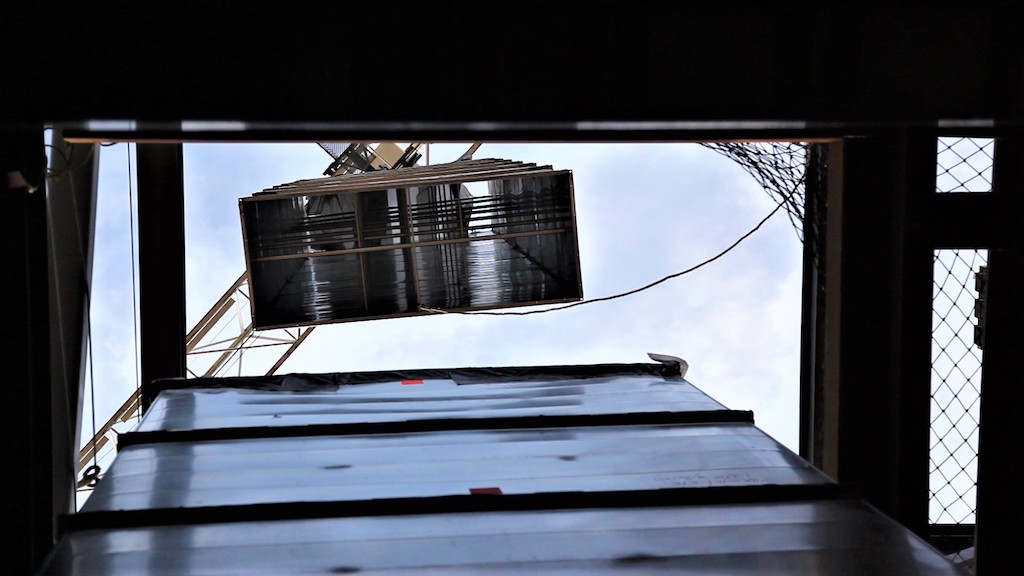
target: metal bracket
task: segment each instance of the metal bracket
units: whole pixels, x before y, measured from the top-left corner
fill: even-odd
[[[681,378],[685,378],[689,366],[686,361],[678,357],[668,355],[653,353],[648,353],[648,356],[653,360],[660,363],[668,365],[674,365],[678,366]]]

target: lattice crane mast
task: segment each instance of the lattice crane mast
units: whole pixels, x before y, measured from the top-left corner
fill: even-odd
[[[314,330],[315,326],[263,330],[254,330],[249,311],[249,292],[247,272],[243,272],[232,285],[186,336],[187,373],[192,377],[213,377],[224,376],[234,367],[241,376],[243,356],[257,349],[264,353],[262,360],[271,362],[265,375],[273,375]],[[392,142],[380,142],[375,146],[370,143],[352,143],[348,144],[318,143],[334,159],[323,174],[329,176],[413,166],[423,157],[419,150],[427,143],[412,143],[403,148]],[[138,417],[141,409],[140,389],[136,389],[128,398],[80,450],[78,469],[79,473],[96,461],[99,451],[111,441],[115,425],[128,422]],[[79,481],[79,489],[90,489],[99,477],[98,471]],[[469,157],[482,143],[475,143],[462,157]],[[211,362],[202,362],[207,358],[212,358]]]

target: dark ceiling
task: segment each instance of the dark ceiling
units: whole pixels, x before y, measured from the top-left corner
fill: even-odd
[[[489,140],[647,140],[786,135],[824,136],[898,126],[1017,127],[1024,118],[1024,54],[1011,9],[974,3],[959,6],[832,8],[826,3],[777,6],[744,0],[697,7],[691,2],[588,3],[586,9],[525,1],[489,10],[470,3],[434,3],[398,8],[369,3],[358,9],[338,4],[304,10],[292,2],[285,8],[205,8],[187,11],[174,4],[135,3],[110,16],[79,7],[80,15],[61,10],[33,16],[43,27],[15,29],[7,44],[18,56],[6,59],[0,111],[2,123],[64,122],[70,137],[219,140],[313,140],[396,137],[462,140],[486,134]],[[85,124],[87,120],[136,121]]]

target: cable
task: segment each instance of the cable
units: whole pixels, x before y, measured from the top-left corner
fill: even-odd
[[[797,193],[796,189],[787,196],[777,203],[776,207],[770,212],[751,229],[726,248],[715,255],[689,268],[669,275],[648,284],[632,290],[608,296],[576,302],[551,308],[521,312],[449,311],[422,306],[419,307],[421,311],[437,314],[452,314],[498,316],[524,316],[558,311],[593,303],[613,300],[636,294],[654,287],[667,281],[693,272],[723,257],[756,232],[769,220],[783,208],[787,206],[790,199]]]
[[[98,463],[98,459],[96,443],[96,434],[97,430],[96,419],[95,390],[94,365],[93,356],[93,345],[91,329],[91,298],[87,301],[86,324],[86,332],[88,351],[89,372],[90,386],[90,396],[92,427],[93,434],[92,439],[93,464],[92,468],[95,472],[94,476],[98,477],[100,470]]]
[[[792,142],[741,143],[711,142],[702,145],[736,162],[753,177],[770,197],[781,198],[788,204],[787,211],[791,222],[799,238],[803,243],[803,225],[804,202],[803,193],[791,194],[804,188],[807,171],[808,144]]]
[[[53,180],[59,180],[65,176],[78,169],[83,167],[92,160],[95,148],[94,146],[89,146],[86,158],[77,164],[72,165],[74,153],[73,148],[70,155],[66,154],[62,149],[49,144],[44,144],[44,147],[50,148],[61,155],[65,166],[62,170],[56,171],[46,167],[47,177]]]
[[[134,212],[132,184],[133,178],[131,164],[131,144],[128,142],[126,151],[127,165],[130,232],[131,266],[132,276],[133,332],[134,361],[136,376],[136,390],[140,389],[141,383],[138,343],[139,342],[138,331],[138,324],[136,270],[135,241]],[[139,420],[141,420],[141,410],[137,411]]]
[[[93,344],[91,328],[91,280],[87,272],[87,264],[85,254],[82,250],[82,246],[79,242],[78,246],[85,302],[86,341],[88,353],[92,431],[92,443],[93,465],[87,469],[83,477],[92,487],[97,482],[101,471],[98,461],[96,442],[97,427],[96,422],[95,385],[93,351]],[[57,179],[67,175],[69,180],[69,185],[74,191],[73,172],[84,166],[92,159],[95,146],[90,146],[85,160],[73,167],[66,167]],[[82,225],[80,221],[77,202],[73,191],[71,195],[73,212],[75,217],[76,230],[78,239],[82,237]],[[74,155],[74,147],[66,157],[69,163]]]

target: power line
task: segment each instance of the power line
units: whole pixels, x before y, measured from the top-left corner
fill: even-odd
[[[675,278],[689,274],[714,262],[729,253],[745,240],[756,232],[777,213],[784,208],[788,207],[791,199],[800,190],[793,190],[779,201],[775,207],[751,229],[726,248],[713,256],[687,269],[668,275],[648,284],[635,289],[613,295],[576,302],[551,308],[519,312],[448,311],[424,306],[419,307],[421,311],[439,314],[453,314],[499,316],[524,316],[558,311],[594,303],[608,301],[626,297],[642,292]]]

